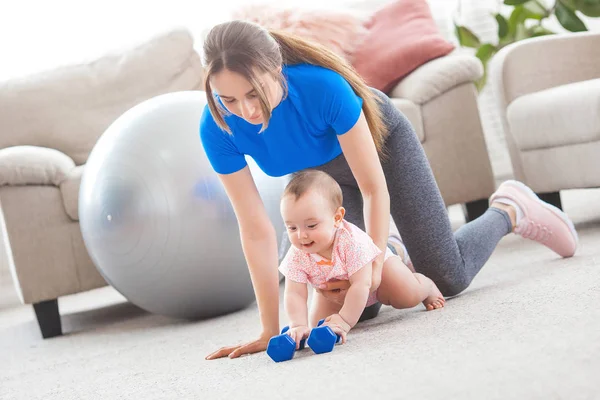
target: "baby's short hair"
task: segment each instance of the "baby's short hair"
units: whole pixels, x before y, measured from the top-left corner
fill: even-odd
[[[343,205],[343,197],[340,185],[328,174],[322,171],[311,169],[306,169],[295,174],[284,190],[282,197],[283,198],[289,195],[293,195],[295,200],[297,200],[310,190],[315,190],[329,200],[334,211]]]

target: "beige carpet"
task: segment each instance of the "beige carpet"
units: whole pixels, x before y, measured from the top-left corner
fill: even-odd
[[[258,318],[255,306],[238,313],[203,322],[185,322],[149,314],[128,303],[110,287],[60,299],[64,330],[71,332],[63,337],[44,341],[40,337],[31,307],[17,305],[5,278],[0,291],[0,399],[231,399],[298,399],[313,396],[336,399],[600,399],[598,376],[600,369],[600,190],[569,191],[564,194],[564,205],[575,221],[581,237],[581,247],[576,257],[563,261],[541,246],[514,236],[506,237],[481,273],[465,293],[448,301],[445,310],[424,312],[422,307],[400,311],[384,307],[379,317],[356,327],[346,345],[336,347],[333,353],[317,356],[308,351],[300,352],[292,362],[274,364],[264,353],[234,360],[204,361],[204,355],[222,345],[231,344],[257,334]],[[455,225],[461,224],[460,217],[455,210],[451,213]]]

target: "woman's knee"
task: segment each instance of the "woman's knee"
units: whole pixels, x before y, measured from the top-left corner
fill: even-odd
[[[413,262],[416,272],[424,275],[433,281],[445,297],[458,295],[469,286],[473,278],[468,272],[468,269],[459,253],[439,251],[440,252],[430,253],[428,258],[424,260],[419,259],[411,254],[411,258]]]
[[[433,280],[444,297],[449,297],[458,295],[462,292],[470,285],[471,281],[466,275],[463,274],[459,275],[455,275],[451,277],[441,277],[437,279],[431,278]]]

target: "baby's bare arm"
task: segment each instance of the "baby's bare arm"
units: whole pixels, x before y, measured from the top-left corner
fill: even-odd
[[[349,279],[351,285],[347,292],[343,306],[339,313],[346,323],[353,327],[356,325],[364,309],[370,292],[372,272],[372,263],[370,263],[353,274]]]
[[[286,277],[284,296],[284,305],[290,324],[291,328],[298,326],[308,326],[308,310],[307,305],[308,293],[307,284],[295,282],[287,278]]]

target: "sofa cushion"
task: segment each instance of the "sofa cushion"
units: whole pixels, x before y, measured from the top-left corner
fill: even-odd
[[[522,150],[531,150],[549,148],[590,142],[600,140],[600,79],[596,79],[563,85],[522,96],[514,100],[507,108],[507,120],[517,146]]]
[[[405,115],[412,125],[421,143],[425,141],[423,122],[422,118],[421,107],[413,102],[405,99],[395,98],[390,98],[395,107],[399,110]]]
[[[89,153],[99,137],[114,120],[134,105],[155,96],[174,91],[199,89],[202,81],[202,68],[199,56],[194,49],[192,36],[186,30],[177,30],[155,37],[136,47],[103,57],[93,62],[59,68],[23,78],[16,78],[0,84],[0,148],[21,145],[32,145],[57,149],[71,157],[77,165],[85,163]]]
[[[367,26],[369,33],[353,55],[353,66],[369,85],[387,93],[399,80],[421,65],[431,60],[446,55],[456,47],[442,36],[431,14],[427,1],[423,0],[396,0],[376,12]]]
[[[79,221],[78,208],[79,191],[83,172],[86,165],[81,165],[72,169],[62,182],[60,186],[65,210],[69,217],[75,221]]]
[[[17,186],[28,185],[50,185],[59,186],[69,173],[75,166],[74,161],[68,156],[58,150],[34,146],[16,146],[0,149],[0,186],[7,185]]]
[[[444,93],[456,87],[469,82],[474,82],[483,75],[483,67],[481,61],[472,55],[468,55],[458,51],[452,54],[430,61],[421,66],[400,82],[390,91],[389,96],[393,97],[406,98],[418,104],[423,104]]]

